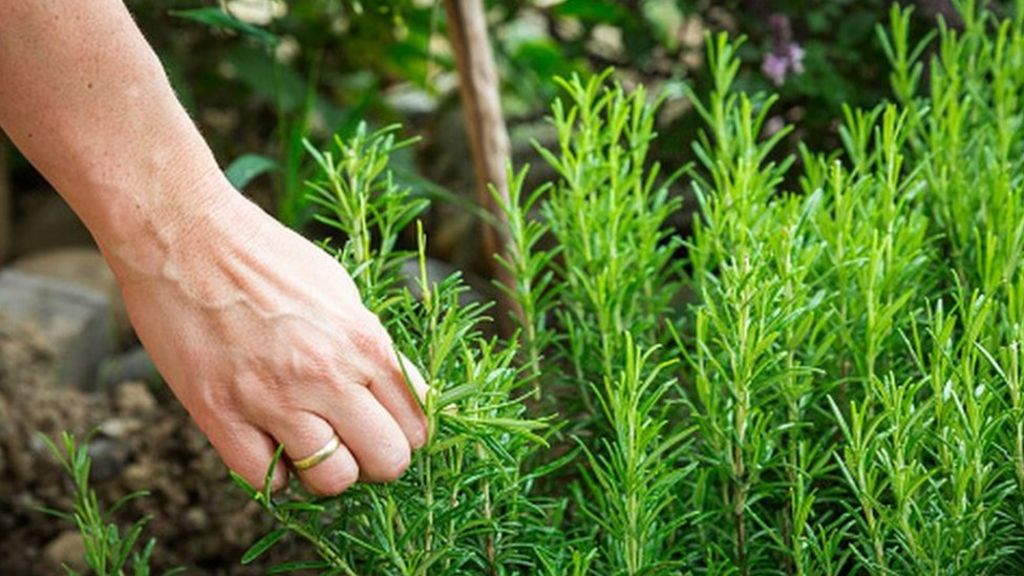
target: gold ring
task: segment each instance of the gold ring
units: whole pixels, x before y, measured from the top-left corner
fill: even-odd
[[[309,456],[292,462],[295,469],[302,471],[310,469],[321,463],[332,455],[341,445],[340,439],[335,433],[331,439],[315,452]]]

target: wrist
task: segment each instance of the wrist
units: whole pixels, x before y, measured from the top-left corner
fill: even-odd
[[[197,173],[190,178],[182,177],[166,180],[150,186],[143,194],[124,197],[124,201],[109,206],[107,217],[90,228],[113,271],[122,284],[143,281],[161,276],[165,268],[184,254],[194,258],[198,255],[208,254],[221,243],[232,221],[236,220],[239,211],[236,207],[247,202],[228,182],[214,164],[212,168]]]

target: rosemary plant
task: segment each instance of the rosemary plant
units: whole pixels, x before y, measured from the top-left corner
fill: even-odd
[[[104,509],[90,485],[91,460],[89,456],[87,442],[81,445],[71,433],[63,432],[60,438],[60,446],[46,435],[39,435],[73,481],[75,491],[73,508],[69,511],[61,511],[47,508],[42,511],[74,524],[82,536],[85,552],[85,561],[92,573],[98,576],[124,576],[129,573],[135,576],[148,576],[151,572],[150,563],[157,541],[151,538],[143,543],[140,539],[149,518],[140,518],[125,529],[114,522],[111,516],[127,502],[146,495],[143,491],[124,496],[108,510]],[[64,570],[67,575],[76,576],[77,572],[65,565]],[[166,576],[183,572],[180,568],[162,573]]]
[[[566,504],[533,492],[534,482],[558,461],[528,471],[521,465],[546,445],[547,422],[527,416],[520,396],[527,391],[525,368],[516,361],[519,345],[484,337],[479,330],[487,307],[476,304],[460,305],[459,296],[465,289],[457,275],[434,284],[426,277],[425,238],[419,228],[419,251],[411,254],[395,250],[398,233],[426,207],[398,185],[387,165],[388,155],[404,143],[395,140],[393,127],[371,133],[364,125],[349,142],[337,141],[337,153],[311,151],[321,169],[321,180],[311,183],[315,201],[326,209],[319,218],[338,227],[348,239],[336,255],[350,271],[366,296],[368,305],[382,316],[400,351],[422,367],[431,388],[424,405],[432,441],[418,453],[402,481],[384,485],[360,485],[342,498],[277,500],[268,491],[245,487],[282,525],[257,544],[245,560],[253,560],[289,530],[312,543],[321,560],[282,568],[319,568],[332,573],[366,573],[411,575],[426,574],[510,573],[545,564],[554,575],[577,561],[557,524]],[[419,259],[418,299],[399,281],[401,263],[411,257]]]
[[[966,25],[960,32],[946,26],[917,46],[909,43],[910,9],[893,7],[889,29],[878,34],[892,65],[893,101],[868,110],[847,109],[840,133],[844,149],[826,155],[803,148],[798,158],[779,155],[789,128],[766,135],[774,96],[735,91],[738,43],[719,35],[708,40],[712,93],[688,96],[707,126],[692,144],[698,163],[667,176],[648,158],[659,101],[638,88],[629,93],[606,75],[561,81],[564,95],[551,109],[558,145],[539,151],[558,177],[540,190],[524,191],[525,169],[511,172],[511,194],[504,206],[514,246],[502,261],[518,282],[510,292],[523,312],[518,339],[485,340],[476,333],[483,309],[458,306],[456,278],[431,286],[421,277],[422,301],[397,286],[394,234],[421,210],[387,175],[386,152],[395,145],[390,130],[339,143],[341,162],[315,152],[325,178],[313,188],[349,241],[338,254],[356,272],[405,351],[423,363],[435,389],[425,406],[435,435],[405,480],[389,486],[365,486],[335,501],[306,503],[301,529],[330,551],[325,566],[346,571],[370,566],[382,573],[807,574],[1005,574],[1022,569],[1024,454],[1021,343],[1024,307],[1022,195],[1024,191],[1024,18],[1019,0],[1013,17],[1000,19],[973,2],[960,3]],[[668,226],[682,205],[671,189],[681,173],[700,203],[693,234],[685,239]],[[929,93],[922,93],[923,59],[933,45]],[[544,428],[544,417],[556,414],[561,426]],[[291,512],[262,495],[270,510]]]

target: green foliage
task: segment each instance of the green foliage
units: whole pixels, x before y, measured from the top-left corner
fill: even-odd
[[[148,576],[150,572],[150,560],[156,545],[155,539],[150,539],[140,546],[142,531],[150,519],[143,517],[124,529],[112,520],[111,516],[126,503],[136,498],[146,496],[145,492],[132,493],[120,499],[109,511],[103,509],[94,490],[90,486],[90,473],[91,463],[87,444],[78,444],[74,436],[64,431],[60,439],[60,446],[46,436],[39,435],[74,482],[74,504],[72,510],[67,512],[49,509],[42,510],[73,524],[79,531],[83,539],[86,563],[96,576],[122,576],[129,573],[138,576]],[[77,572],[64,565],[65,574],[75,576]],[[164,576],[180,573],[183,569],[164,572]]]
[[[335,132],[349,137],[361,119],[369,117],[380,125],[419,119],[422,112],[433,115],[457,95],[448,81],[455,73],[443,2],[294,0],[264,4],[277,6],[263,20],[243,21],[237,2],[206,0],[162,0],[130,3],[146,34],[156,46],[185,102],[202,102],[204,110],[217,109],[219,121],[208,122],[204,114],[195,114],[222,157],[232,159],[251,152],[274,157],[280,168],[271,175],[278,217],[288,225],[302,229],[312,212],[304,201],[302,182],[312,174],[301,143],[307,138],[322,147]],[[764,59],[784,40],[772,23],[773,14],[785,18],[791,41],[803,49],[803,73],[790,73],[780,87],[775,123],[785,118],[796,121],[801,141],[837,146],[834,128],[844,103],[860,107],[879,100],[886,88],[885,59],[901,47],[885,47],[874,40],[875,25],[884,20],[889,0],[698,2],[694,0],[645,0],[641,2],[487,0],[488,13],[509,123],[538,118],[562,87],[552,79],[617,67],[625,79],[647,83],[653,92],[687,81],[705,91],[713,77],[704,65],[702,33],[725,30],[751,39],[740,53],[739,84],[750,89],[767,89],[772,81],[760,70]],[[675,107],[665,115],[676,119],[662,131],[688,139],[701,120]],[[934,14],[922,11],[907,21],[910,51],[934,28]],[[688,147],[661,147],[653,152],[662,160],[677,162],[688,157]],[[392,94],[413,94],[418,103],[415,113],[392,105]]]
[[[323,209],[315,217],[323,223],[344,233],[347,240],[339,257],[346,266],[370,307],[379,310],[389,298],[402,296],[394,291],[402,261],[410,255],[396,250],[398,235],[428,206],[425,200],[412,198],[409,190],[398,184],[395,176],[388,166],[389,157],[395,151],[409,145],[412,141],[397,142],[394,138],[395,126],[370,133],[365,124],[361,124],[352,139],[346,142],[336,137],[338,157],[329,152],[320,153],[307,142],[306,146],[320,170],[321,178],[308,182],[311,202]]]
[[[254,39],[270,46],[275,45],[278,41],[277,37],[263,29],[240,20],[224,10],[210,7],[185,10],[172,10],[169,14],[179,17],[224,30],[230,30]]]
[[[962,36],[942,27],[938,38],[947,56],[932,63],[932,101],[915,97],[923,48],[907,49],[908,11],[893,9],[893,36],[885,41],[894,63],[893,88],[902,105],[883,105],[868,111],[848,109],[842,133],[847,157],[816,155],[804,149],[801,195],[779,190],[786,167],[769,162],[773,138],[758,141],[771,99],[729,93],[734,70],[724,38],[711,45],[716,88],[707,104],[696,104],[710,127],[695,149],[709,177],[695,178],[703,216],[691,242],[694,284],[700,292],[691,339],[680,346],[693,369],[698,445],[704,452],[699,506],[723,521],[701,526],[709,568],[723,557],[741,573],[764,573],[767,566],[784,566],[784,573],[1012,573],[1019,570],[1016,464],[999,455],[1013,445],[1017,427],[1012,400],[988,358],[990,348],[1013,346],[1016,321],[995,311],[1016,309],[1007,289],[1019,283],[1015,244],[1020,221],[1013,216],[1021,194],[1020,110],[1012,96],[1024,87],[1019,71],[1024,28],[980,11]],[[934,177],[987,166],[962,179],[955,198]],[[946,83],[950,73],[972,88],[951,94]],[[1008,91],[995,90],[988,77],[1003,77],[1016,86]],[[984,254],[948,261],[958,246]],[[977,229],[979,217],[1000,237],[998,242]],[[1002,177],[1004,197],[985,182]],[[966,47],[993,55],[979,63]],[[952,132],[959,138],[928,138],[929,134]],[[999,210],[986,219],[984,209],[991,201]],[[956,228],[974,220],[970,237]],[[955,218],[928,218],[955,209]]]
[[[425,405],[433,436],[404,479],[386,486],[363,486],[337,499],[274,501],[268,493],[251,493],[290,530],[313,541],[326,571],[395,573],[702,574],[1008,574],[1024,570],[1024,420],[1022,342],[1024,335],[1024,232],[1019,208],[1024,204],[1024,2],[1004,20],[974,5],[965,5],[963,32],[940,26],[929,71],[930,90],[921,95],[926,46],[909,40],[909,10],[894,8],[885,41],[896,102],[865,109],[845,107],[841,152],[819,154],[804,146],[798,158],[779,157],[777,148],[790,129],[767,130],[776,97],[736,90],[742,47],[719,34],[708,39],[710,94],[689,96],[706,127],[692,145],[698,164],[684,169],[700,207],[692,236],[683,239],[669,225],[682,209],[672,182],[649,157],[658,100],[609,82],[607,75],[562,81],[564,97],[551,108],[558,143],[540,152],[558,178],[535,191],[524,190],[525,170],[510,172],[510,198],[504,204],[513,246],[501,260],[517,280],[508,290],[522,311],[518,337],[505,340],[480,337],[481,307],[459,304],[457,277],[431,286],[421,265],[418,300],[399,284],[394,236],[421,211],[388,174],[387,153],[397,146],[389,129],[338,142],[342,161],[314,152],[323,173],[313,192],[325,215],[349,240],[339,253],[396,336],[397,345],[424,366],[433,389]],[[254,547],[253,556],[284,534],[276,530]]]
[[[238,158],[229,165],[225,170],[225,175],[229,182],[237,189],[242,190],[254,179],[277,168],[277,164],[271,159],[264,156],[252,154],[247,154]]]
[[[572,561],[556,521],[564,511],[564,503],[533,493],[536,480],[561,464],[555,461],[529,471],[521,465],[545,447],[548,423],[528,417],[520,397],[523,369],[516,364],[516,346],[485,337],[480,330],[485,306],[459,303],[464,287],[457,276],[436,283],[427,278],[423,236],[420,232],[418,300],[397,280],[400,266],[411,255],[395,249],[396,235],[425,208],[424,202],[411,200],[387,166],[388,154],[406,143],[395,141],[393,128],[372,132],[361,126],[352,140],[337,142],[338,155],[311,150],[322,174],[311,186],[314,201],[324,209],[319,218],[338,227],[349,239],[337,254],[362,289],[369,306],[382,315],[399,349],[421,367],[431,388],[424,406],[432,441],[416,455],[402,482],[384,485],[359,485],[340,499],[276,501],[267,490],[246,490],[278,520],[282,528],[311,541],[323,561],[322,567],[353,575],[369,565],[379,574],[420,574],[507,573],[544,563],[559,567]],[[275,530],[253,547],[246,559],[254,558],[283,535]]]

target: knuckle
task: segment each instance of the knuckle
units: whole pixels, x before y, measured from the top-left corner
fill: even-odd
[[[334,336],[326,336],[322,334],[305,334],[297,336],[294,345],[277,353],[273,361],[279,363],[279,367],[267,371],[271,374],[277,374],[290,383],[284,387],[286,392],[291,389],[291,382],[314,382],[342,378],[351,371],[350,364]]]
[[[386,358],[391,350],[391,339],[377,317],[367,312],[349,331],[348,336],[354,350],[363,355],[378,358]]]
[[[314,380],[327,379],[334,380],[343,377],[343,370],[337,357],[333,354],[327,351],[319,351],[308,356],[303,367],[304,377]]]

